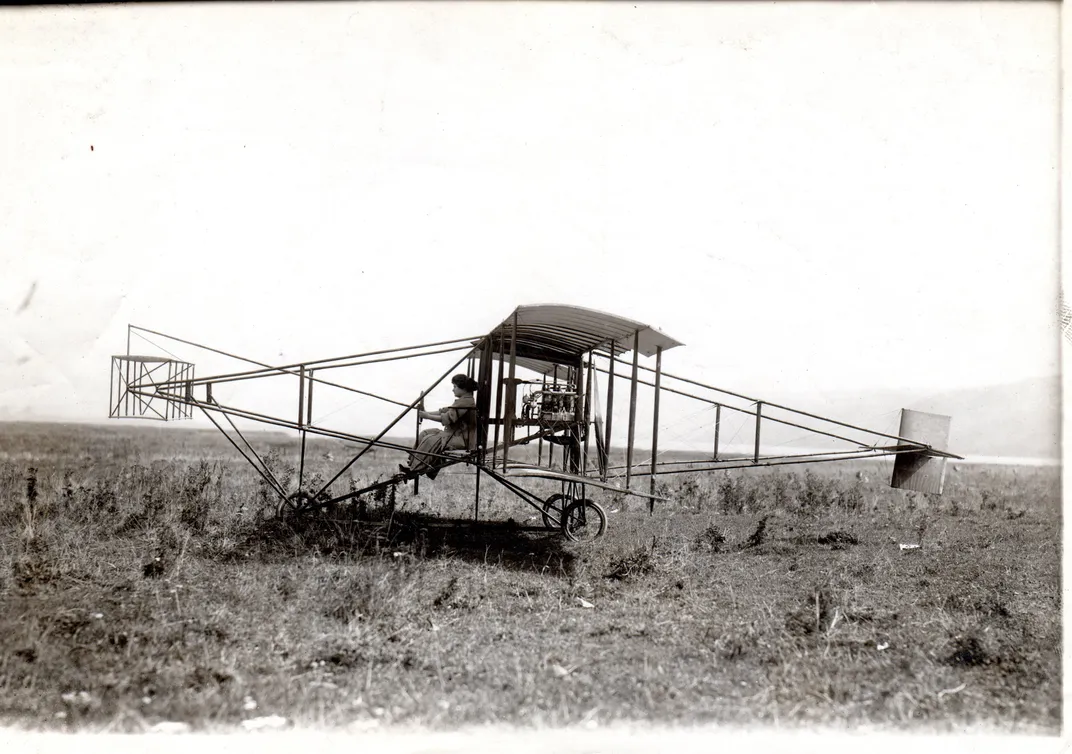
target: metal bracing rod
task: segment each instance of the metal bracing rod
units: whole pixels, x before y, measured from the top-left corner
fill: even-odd
[[[229,382],[265,376],[272,373],[296,374],[293,369],[298,367],[314,365],[335,360],[342,360],[432,347],[468,341],[469,338],[377,351],[330,359],[279,366],[275,366],[200,344],[178,338],[160,332],[134,326],[127,326],[137,329],[177,341],[198,348],[263,367],[263,370],[255,370],[184,380],[192,385],[210,382]],[[315,379],[322,384],[405,407],[405,403],[320,378]],[[418,357],[461,350],[464,346],[417,354],[411,354],[394,359],[372,360],[350,364],[341,364],[334,367],[357,366],[385,361]],[[169,383],[161,383],[162,388],[173,386]]]
[[[113,358],[114,377],[116,381],[115,386],[118,390],[118,395],[115,396],[114,405],[110,405],[110,416],[118,416],[124,405],[129,409],[130,392],[129,384],[129,380],[124,381],[124,368]],[[126,362],[127,375],[129,376],[129,362]],[[129,410],[123,410],[123,413],[129,414]],[[124,385],[129,386],[124,390]]]
[[[188,383],[192,386],[203,384],[223,382],[235,382],[281,375],[296,375],[297,372],[282,369],[272,370],[275,374],[268,372],[263,372],[236,377],[234,374],[225,374],[217,376],[209,376],[187,380],[183,379],[176,380],[165,383],[156,383],[162,387],[174,387],[180,384]],[[400,406],[405,406],[409,404],[383,396],[317,377],[309,377],[308,379],[314,382]],[[450,352],[461,349],[449,349],[438,353]],[[431,354],[419,354],[422,356]],[[148,387],[148,385],[139,387]]]
[[[476,469],[476,471],[474,501],[474,521],[479,521],[480,495],[480,482],[481,470],[479,464]]]
[[[153,330],[132,325],[128,325],[128,329],[132,328],[170,339],[188,345],[242,361],[264,367],[271,371],[293,369],[303,366],[317,366],[334,361],[345,360],[425,348],[472,341],[475,337],[459,338],[420,345],[373,351],[338,357],[328,358],[279,366],[275,366],[244,357],[218,349]]]
[[[527,444],[534,440],[541,440],[544,438],[554,435],[559,430],[552,428],[544,429],[516,440],[513,444],[516,446]],[[496,448],[492,447],[494,451]]]
[[[126,383],[129,386],[124,396],[126,397],[123,410],[125,414],[131,415],[132,398],[134,409],[137,409],[138,404],[138,394],[132,392],[129,388],[131,381],[131,377],[132,369],[137,369],[131,362],[127,362],[126,367],[126,374],[127,378]],[[135,381],[137,378],[137,370],[134,373]]]
[[[194,407],[204,409],[204,405],[210,405],[214,409],[235,416],[283,428],[295,430],[300,428],[295,422],[243,409],[223,405],[215,402],[203,402],[172,394],[162,394],[168,399],[189,407]],[[392,449],[407,451],[412,448],[387,442],[379,441],[375,442],[368,438],[350,434],[337,430],[313,427],[306,427],[306,431],[312,434],[367,445],[373,444]]]
[[[882,450],[882,452],[868,453],[858,451],[853,455],[832,457],[810,458],[789,456],[785,458],[760,458],[758,462],[749,459],[739,459],[735,461],[725,461],[719,465],[705,465],[688,469],[672,469],[664,471],[659,471],[659,475],[670,474],[687,474],[714,471],[727,471],[735,469],[753,469],[759,467],[776,467],[776,465],[800,465],[804,463],[830,463],[838,461],[848,461],[876,459],[886,456],[895,456],[901,453],[908,453],[908,450]],[[647,476],[647,471],[638,471],[636,476]]]
[[[413,359],[422,357],[462,351],[467,351],[467,358],[473,347],[471,343],[464,344],[417,353],[408,353],[400,355],[385,356],[378,358],[367,358],[361,361],[347,361],[335,364],[319,365],[315,362],[311,362],[305,366],[315,366],[319,371],[352,367],[396,361]]]
[[[260,464],[264,471],[270,476],[272,481],[274,481],[277,492],[285,495],[285,490],[272,470],[256,451],[234,423],[228,414],[221,411],[221,415],[225,418],[236,434],[242,441],[252,455]],[[251,465],[257,466],[250,461]],[[206,410],[202,408],[203,413]]]
[[[849,450],[794,454],[777,456],[760,456],[759,461],[785,460],[795,462],[820,462],[824,460],[852,460],[858,458],[878,458],[883,456],[904,453],[919,452],[917,448],[909,448],[898,446],[888,446],[865,449],[860,448]],[[689,466],[695,464],[706,464],[703,466],[692,466],[689,470],[703,471],[720,469],[725,467],[711,464],[735,464],[733,468],[750,466],[756,464],[751,456],[737,456],[713,462],[709,459],[699,459],[675,461],[663,461],[658,464],[659,468],[674,466]],[[616,466],[609,470],[620,471],[626,468],[623,466]],[[669,472],[658,471],[660,474]]]
[[[544,501],[539,497],[511,481],[494,470],[485,466],[486,467],[479,467],[501,485],[534,508],[539,511],[543,511],[542,505]],[[553,513],[549,513],[549,518],[556,523],[560,523],[554,519]]]
[[[469,352],[457,361],[425,391],[391,422],[364,448],[360,451],[333,477],[313,496],[318,497],[322,494],[358,460],[376,443],[380,441],[393,427],[405,417],[407,413],[420,403],[426,393],[433,389],[453,372],[468,356],[474,350],[471,346]]]
[[[205,415],[223,435],[250,464],[284,501],[286,499],[286,495],[282,488],[274,478],[270,478],[259,466],[250,459],[211,415],[205,407],[201,406],[202,411]]]
[[[766,416],[762,419],[804,430],[809,432],[852,443],[864,447],[869,447],[856,439],[850,438],[774,417]],[[660,386],[661,390],[696,400],[717,407],[721,406],[733,411],[752,416],[757,416],[754,412],[734,406],[665,386]],[[859,431],[885,437],[890,436],[860,428]],[[635,382],[644,385],[654,387],[654,383],[639,379]],[[911,440],[902,441],[921,447],[930,447]],[[605,373],[609,371],[597,366],[598,371]],[[768,406],[776,405],[763,402]]]
[[[298,373],[281,367],[265,371],[260,371],[253,373],[238,373],[209,376],[187,380],[183,379],[165,383],[155,383],[155,386],[168,388],[182,386],[187,384],[191,386],[214,383],[243,381],[278,375],[294,375]],[[345,391],[361,395],[402,407],[409,407],[407,403],[331,381],[316,377],[310,377],[309,379],[320,384],[341,389]],[[396,358],[403,359],[460,351],[462,348],[452,348],[439,351],[409,355]],[[145,388],[154,386],[154,382],[147,385],[134,385],[133,387]],[[364,363],[378,363],[369,361]],[[349,365],[358,366],[363,364]]]
[[[870,434],[913,444],[921,444],[911,439],[872,430],[783,405],[746,396],[735,392],[664,372],[663,376],[677,380],[700,387],[736,397],[754,403],[763,402],[766,406],[776,408],[843,427],[860,431]],[[651,372],[652,368],[641,365],[640,369]],[[614,357],[614,360],[620,363],[628,363]],[[611,358],[607,354],[600,352],[600,356]]]
[[[144,362],[140,362],[141,372],[135,381],[135,385],[142,386],[142,381],[150,378],[152,374],[171,362],[162,361],[149,369]],[[169,384],[171,380],[162,382],[154,382],[150,381],[146,387],[151,386],[165,386]]]
[[[358,489],[349,491],[341,495],[323,500],[318,500],[317,504],[312,507],[322,507],[346,501],[377,490],[398,484],[400,480],[396,477],[392,477],[387,479],[378,481]],[[476,465],[472,460],[466,460],[452,459],[459,463],[463,463]]]
[[[850,450],[794,454],[779,456],[761,456],[759,460],[768,460],[776,458],[797,459],[813,458],[840,455],[852,455],[864,453],[907,452],[910,451],[894,451],[889,447],[879,447],[872,449],[862,449],[858,448]],[[752,456],[746,455],[738,455],[716,461],[709,458],[696,458],[687,460],[667,461],[659,461],[658,468],[678,466],[689,466],[697,464],[728,463],[748,460]],[[612,467],[607,470],[620,471],[625,469],[624,465]],[[641,468],[641,464],[637,464],[636,468]]]
[[[166,393],[167,399],[180,403],[185,406],[204,409],[206,405],[222,414],[250,420],[286,429],[297,430],[302,429],[295,422],[259,413],[220,404],[214,400],[210,402],[191,400]],[[306,425],[305,431],[314,435],[351,442],[371,447],[377,447],[404,452],[409,452],[413,450],[411,446],[394,443],[380,439],[372,439],[334,430]],[[453,458],[453,456],[423,450],[424,455],[440,458]]]
[[[152,399],[158,395],[158,390],[145,396],[138,392],[133,393],[137,399],[143,414],[147,411],[152,411],[160,419],[166,421],[166,416],[162,415],[159,411],[152,407],[151,403]],[[145,372],[145,367],[142,363],[139,368],[147,376],[152,373],[155,369]],[[142,378],[139,374],[138,380],[139,382]],[[148,401],[144,399],[148,396]],[[130,392],[128,388],[128,393]]]
[[[801,460],[787,460],[799,457],[789,456],[786,460],[761,458],[758,463],[749,459],[742,462],[731,463],[726,461],[726,465],[708,466],[660,471],[659,475],[664,475],[716,471],[744,468],[791,465],[873,459],[912,451],[905,450],[901,451],[886,450],[868,453],[856,450],[857,455],[850,455],[835,457],[808,458]],[[646,476],[651,472],[637,471],[635,476]]]
[[[252,370],[244,372],[229,373],[199,377],[189,381],[192,385],[233,382],[262,378],[276,374],[289,375],[298,374],[290,367],[270,367],[263,370]],[[353,362],[323,366],[318,366],[320,370],[359,366],[390,361],[404,360],[447,353],[457,352],[472,347],[468,346],[457,346],[415,354],[409,354],[373,359],[361,362]],[[406,404],[343,385],[316,378],[320,383],[335,387],[400,405]],[[171,387],[169,383],[159,383],[163,386]],[[310,362],[306,367],[317,362]],[[295,368],[304,364],[296,364]]]
[[[275,376],[272,372],[281,375],[296,375],[296,372],[280,367],[267,370],[254,372],[225,374],[217,376],[207,376],[199,378],[180,378],[160,383],[136,384],[131,387],[146,388],[155,386],[165,388],[175,387],[187,384],[194,385],[222,382],[233,382],[270,376]],[[333,387],[400,406],[408,405],[403,402],[382,396],[345,385],[320,378],[308,377],[309,380],[328,386]],[[461,349],[445,349],[447,350],[431,353],[443,353]],[[416,354],[414,357],[433,354]]]
[[[507,479],[488,466],[477,463],[466,462],[476,467],[478,476],[482,472],[486,473],[512,493],[538,511],[542,512],[543,500],[534,494]],[[386,480],[356,491],[346,493],[340,496],[321,502],[315,503],[312,507],[319,508],[349,500],[379,488],[389,486],[395,483],[391,480]],[[558,526],[562,523],[550,511],[547,516]]]

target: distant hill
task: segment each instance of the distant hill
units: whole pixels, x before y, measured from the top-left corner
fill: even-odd
[[[931,392],[922,389],[854,391],[764,394],[764,398],[778,403],[879,431],[896,433],[899,408],[907,408],[952,416],[950,450],[964,456],[1060,460],[1061,383],[1058,377],[1026,379],[1013,383]],[[165,427],[152,423],[125,422],[115,423],[95,419],[92,423],[115,429],[137,427],[157,432],[172,432],[178,429],[199,429],[215,433],[214,429],[184,422]],[[763,429],[763,442],[773,450],[781,443],[801,436],[801,430],[771,425]],[[0,407],[0,422],[15,422],[0,428],[0,433],[9,433],[21,423],[24,427],[36,421],[49,421],[46,417],[5,415]],[[710,427],[706,428],[681,448],[710,447]],[[746,426],[737,441],[740,452],[750,453],[751,426]],[[294,441],[296,433],[271,430],[262,434],[281,442]],[[402,434],[385,440],[407,447],[413,444],[413,435]],[[638,436],[638,447],[650,447],[650,438],[645,437],[641,426]],[[660,446],[665,450],[675,449],[673,439],[664,437]],[[624,443],[624,428],[616,436],[614,446],[619,449]],[[723,452],[731,452],[732,438],[723,437]],[[801,452],[812,446],[808,443],[792,447],[794,452]],[[86,423],[67,419],[56,422],[74,426]],[[826,449],[819,440],[816,449]]]
[[[927,393],[923,390],[895,390],[844,392],[815,396],[784,397],[784,404],[877,429],[882,428],[873,424],[874,417],[888,417],[889,412],[905,408],[952,416],[950,449],[960,455],[1049,459],[1060,459],[1061,397],[1060,377],[1029,379],[1011,383]]]

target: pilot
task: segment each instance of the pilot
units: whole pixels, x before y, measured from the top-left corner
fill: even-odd
[[[449,406],[441,409],[437,412],[429,412],[418,408],[418,417],[443,423],[443,429],[426,429],[419,434],[414,450],[409,457],[409,465],[400,465],[399,470],[406,474],[427,472],[429,478],[434,479],[443,460],[435,455],[451,449],[475,449],[477,444],[477,413],[474,393],[478,387],[478,382],[464,374],[457,374],[451,379],[456,400]]]

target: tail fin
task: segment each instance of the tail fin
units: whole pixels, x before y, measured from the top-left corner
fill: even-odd
[[[927,493],[941,494],[943,490],[947,458],[954,457],[947,449],[952,417],[902,409],[899,435],[918,443],[922,446],[918,452],[901,453],[896,456],[890,486],[899,489],[905,489]]]

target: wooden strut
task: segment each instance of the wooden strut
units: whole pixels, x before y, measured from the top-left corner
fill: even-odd
[[[548,469],[554,469],[554,444],[549,443],[548,454]],[[558,383],[558,364],[554,364],[553,379],[552,385],[554,389],[557,389]],[[563,448],[563,454],[565,451]]]
[[[491,402],[490,389],[492,376],[492,344],[490,338],[485,338],[480,345],[479,381],[480,391],[478,398],[478,414],[480,418],[477,429],[478,435],[477,442],[478,446],[473,515],[475,521],[479,521],[482,468],[486,463],[488,433],[487,432],[487,421],[490,417],[490,408]]]
[[[586,382],[583,421],[582,429],[583,433],[583,444],[582,463],[580,471],[581,476],[585,476],[587,472],[587,465],[589,449],[589,431],[592,412],[591,407],[593,391],[593,375],[594,371],[591,364],[591,353],[589,353],[588,360],[588,367],[586,373]],[[581,498],[585,497],[583,484],[582,486]]]
[[[542,434],[541,434],[538,441],[538,445],[537,466],[541,466],[542,464],[543,449],[544,439]],[[546,375],[543,375],[541,388],[544,393],[546,393],[547,383]]]
[[[513,440],[514,424],[514,415],[516,407],[516,387],[515,382],[516,350],[518,331],[518,314],[516,310],[513,315],[510,354],[509,373],[508,382],[505,388],[506,392],[505,397],[503,460],[502,467],[504,474],[507,470],[508,456],[509,447]]]
[[[424,392],[422,391],[420,400],[418,404],[416,413],[415,432],[414,447],[416,448],[420,436],[422,420],[421,411],[425,409],[424,402]],[[420,476],[414,477],[413,492],[414,497],[419,495],[419,488]]]
[[[719,461],[719,442],[721,418],[721,404],[716,404],[716,409],[714,433],[713,461]]]
[[[562,471],[567,474],[572,470],[575,462],[575,455],[573,451],[571,443],[568,442],[563,445],[562,462]],[[577,388],[578,376],[574,367],[567,367],[566,386],[568,388],[573,387],[575,398]],[[573,405],[574,411],[574,423],[577,419],[576,413],[579,406],[579,400],[575,400]],[[571,429],[567,429],[566,432],[575,436]]]
[[[305,410],[305,394],[306,370],[303,365],[299,371],[299,389],[298,422],[299,430],[301,438],[299,463],[298,490],[302,489],[303,482],[306,450],[306,440],[307,434],[305,428],[306,419]]]
[[[655,478],[657,471],[658,443],[659,414],[660,404],[660,393],[662,350],[662,346],[657,346],[656,353],[656,365],[654,395],[653,422],[652,439],[651,472],[649,483],[649,494],[654,496],[655,490]],[[654,497],[649,499],[649,516],[654,514]]]
[[[496,390],[495,413],[496,417],[492,461],[492,467],[496,466],[502,415],[502,397],[504,369],[505,343],[503,339],[503,334],[501,326],[499,332],[499,364],[497,385]]]
[[[754,460],[754,462],[758,463],[760,456],[760,434],[762,415],[762,408],[763,404],[761,401],[756,403],[755,424]]]
[[[605,429],[604,449],[607,455],[607,464],[609,464],[611,445],[614,401],[614,384],[615,380],[614,367],[614,361],[612,358],[609,367],[609,375],[607,393],[606,424]],[[610,353],[614,354],[615,343],[611,340],[610,347]],[[594,363],[590,357],[589,368],[594,369],[596,368]]]
[[[637,398],[639,349],[639,330],[634,333],[633,352],[629,414],[629,421],[627,441],[626,476],[626,489],[630,488],[635,435],[636,404]]]

